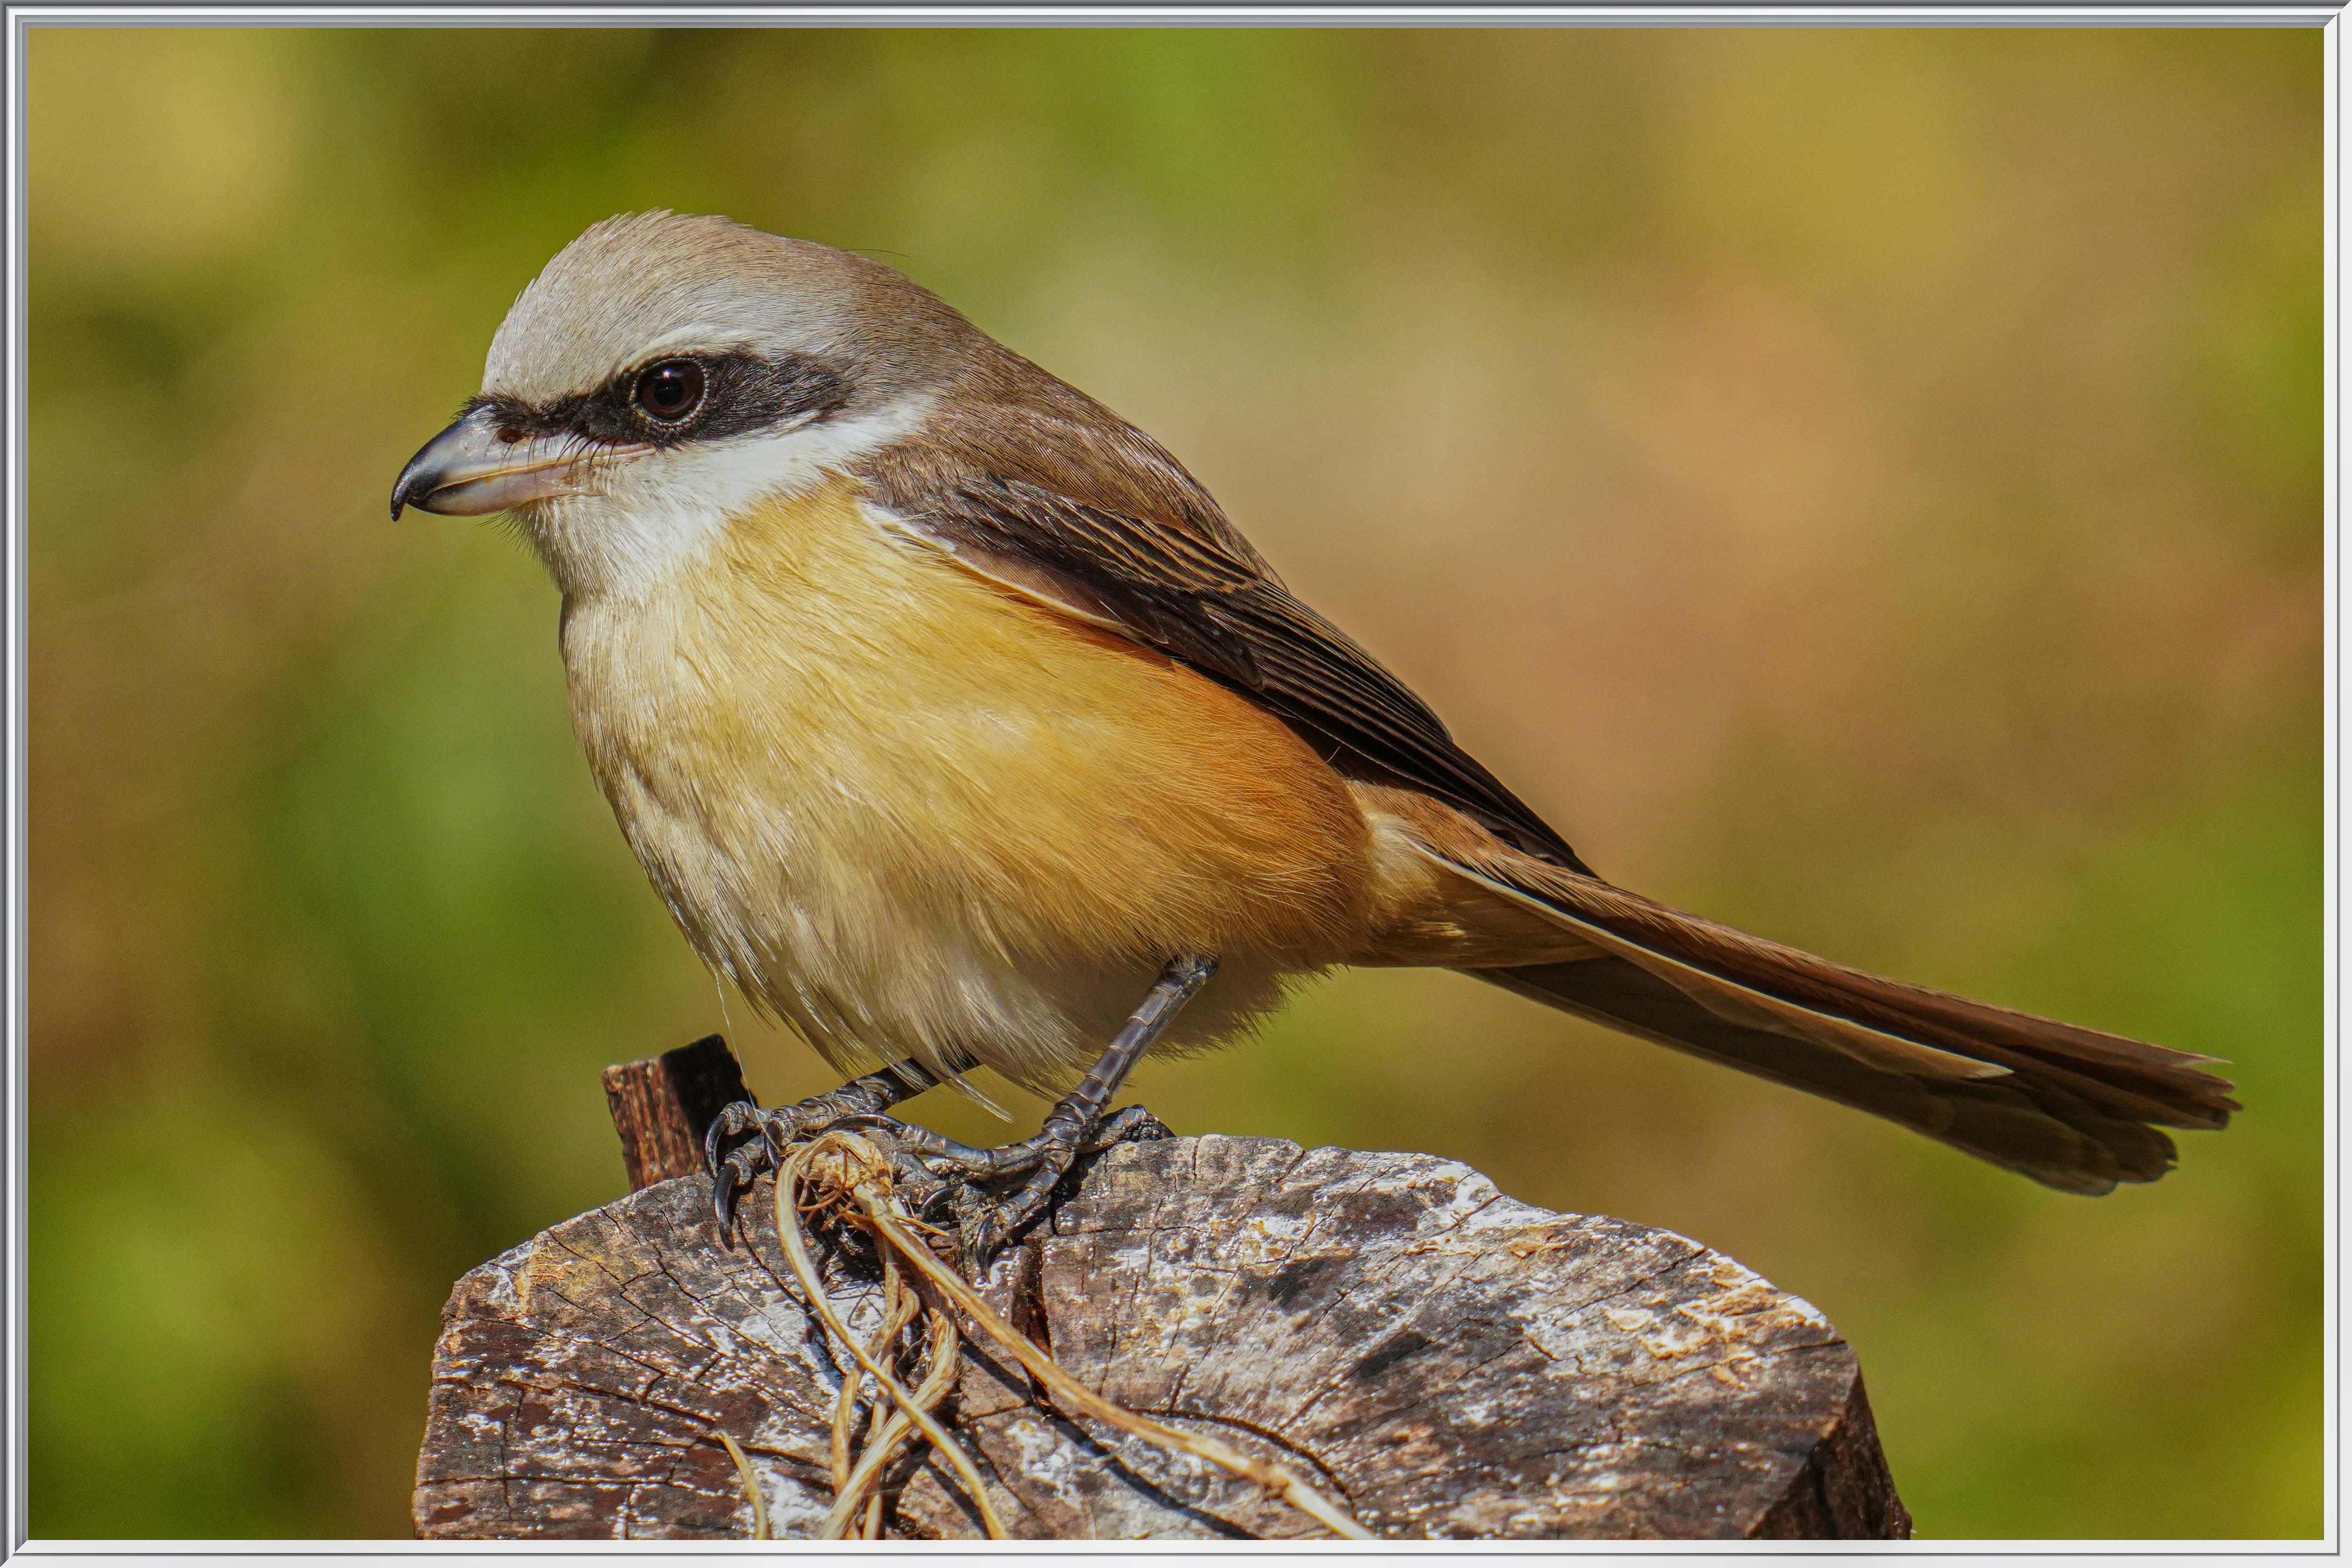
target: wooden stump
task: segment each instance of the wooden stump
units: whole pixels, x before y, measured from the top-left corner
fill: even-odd
[[[1046,1224],[998,1259],[984,1292],[1079,1380],[1129,1408],[1200,1428],[1295,1468],[1381,1535],[1405,1538],[1906,1538],[1910,1529],[1879,1449],[1853,1352],[1814,1309],[1696,1242],[1620,1220],[1554,1215],[1507,1198],[1467,1166],[1432,1158],[1213,1136],[1120,1146],[1092,1161]],[[466,1276],[446,1308],[413,1512],[419,1535],[439,1539],[747,1537],[753,1511],[719,1431],[748,1450],[778,1535],[810,1533],[830,1507],[826,1447],[841,1373],[781,1259],[768,1182],[745,1196],[738,1245],[722,1246],[709,1217],[708,1179],[671,1178],[552,1228]],[[971,1349],[949,1414],[1013,1533],[1036,1538],[1312,1536],[1320,1530],[1254,1486],[1053,1409],[1016,1365]],[[918,1446],[891,1480],[891,1535],[973,1537],[978,1521],[943,1466]],[[877,1320],[877,1286],[844,1266],[831,1284],[836,1307],[859,1332]]]
[[[602,1077],[609,1110],[621,1142],[624,1164],[633,1192],[668,1178],[688,1175],[701,1169],[704,1134],[721,1109],[730,1101],[752,1099],[741,1079],[740,1066],[721,1036],[711,1035],[660,1057],[607,1068]]]

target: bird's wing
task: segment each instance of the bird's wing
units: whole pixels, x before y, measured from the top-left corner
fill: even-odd
[[[1474,970],[1469,973],[1563,1009],[1878,1114],[2057,1188],[2091,1194],[2159,1177],[2171,1166],[2175,1149],[2159,1127],[2220,1129],[2237,1109],[2229,1082],[2201,1069],[2214,1060],[1876,976],[1675,910],[1608,884],[1459,834],[1422,837],[1424,852],[1462,877],[1571,931],[1599,949],[1599,958]]]
[[[1173,658],[1243,693],[1307,735],[1339,766],[1421,789],[1465,811],[1508,842],[1558,864],[1586,869],[1559,835],[1457,744],[1428,706],[1338,627],[1291,595],[1199,484],[1157,443],[1062,384],[1020,402],[968,405],[928,425],[921,438],[869,456],[856,471],[872,502],[980,575]]]

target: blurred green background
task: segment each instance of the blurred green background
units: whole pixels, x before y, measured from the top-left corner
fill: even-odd
[[[2317,31],[35,31],[30,42],[31,1523],[37,1536],[402,1535],[439,1304],[462,1270],[624,1187],[597,1069],[728,1027],[771,1100],[824,1086],[815,1058],[715,993],[634,865],[568,735],[549,585],[499,528],[383,511],[395,471],[475,386],[490,332],[536,268],[592,220],[664,205],[874,252],[1169,443],[1309,600],[1357,632],[1612,879],[1865,967],[2231,1058],[2248,1111],[2226,1135],[2188,1135],[2176,1177],[2093,1203],[2053,1194],[1866,1118],[1591,1028],[1453,974],[1349,973],[1311,991],[1250,1048],[1144,1070],[1139,1093],[1178,1127],[1456,1155],[1529,1202],[1662,1224],[1719,1247],[1823,1308],[1859,1347],[1896,1480],[1927,1536],[2305,1537],[2322,1531],[2322,53]],[[964,1136],[1003,1133],[961,1105],[917,1105]]]

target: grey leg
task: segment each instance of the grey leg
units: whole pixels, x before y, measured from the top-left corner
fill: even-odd
[[[978,1176],[1027,1173],[1018,1186],[983,1209],[967,1233],[968,1248],[975,1260],[983,1263],[995,1247],[1045,1208],[1055,1185],[1079,1154],[1107,1125],[1103,1111],[1136,1063],[1218,969],[1216,958],[1189,955],[1171,963],[1081,1084],[1055,1107],[1038,1133],[1024,1142],[987,1152],[987,1169],[969,1172]]]
[[[1087,1075],[1049,1114],[1037,1135],[997,1148],[977,1149],[883,1114],[891,1107],[940,1081],[916,1063],[905,1062],[779,1110],[761,1110],[739,1102],[723,1112],[706,1139],[706,1162],[712,1171],[714,1209],[722,1237],[730,1235],[736,1192],[775,1164],[790,1142],[832,1128],[864,1129],[885,1134],[910,1171],[958,1184],[955,1194],[965,1205],[967,1250],[981,1263],[1011,1234],[1037,1216],[1076,1157],[1128,1138],[1167,1136],[1167,1130],[1139,1106],[1106,1117],[1104,1113],[1134,1066],[1218,969],[1216,958],[1193,954],[1171,962]],[[1019,1184],[996,1199],[980,1197],[971,1183],[1021,1176]],[[720,1142],[757,1130],[762,1135],[719,1157]]]

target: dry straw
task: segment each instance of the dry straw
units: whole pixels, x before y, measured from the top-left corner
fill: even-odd
[[[923,1233],[938,1234],[909,1216],[896,1195],[887,1161],[866,1138],[836,1130],[793,1149],[776,1174],[776,1226],[787,1261],[818,1319],[851,1358],[835,1414],[829,1467],[836,1500],[822,1531],[823,1539],[878,1538],[884,1506],[877,1486],[885,1466],[918,1431],[960,1479],[991,1539],[1008,1538],[971,1457],[932,1414],[953,1383],[961,1359],[957,1313],[1020,1363],[1068,1407],[1167,1449],[1198,1458],[1278,1495],[1340,1537],[1370,1541],[1371,1533],[1286,1468],[1253,1458],[1215,1438],[1182,1430],[1126,1410],[1079,1383],[993,1310],[932,1250]],[[880,1323],[863,1341],[852,1335],[824,1291],[812,1256],[804,1219],[831,1214],[873,1237],[884,1268]],[[897,1406],[859,1449],[856,1434],[857,1401],[868,1377]],[[912,1390],[894,1370],[906,1331],[919,1314],[925,1319],[920,1375]],[[756,1528],[765,1529],[764,1506],[738,1448],[729,1442],[754,1497]],[[928,1307],[912,1274],[937,1298]]]

